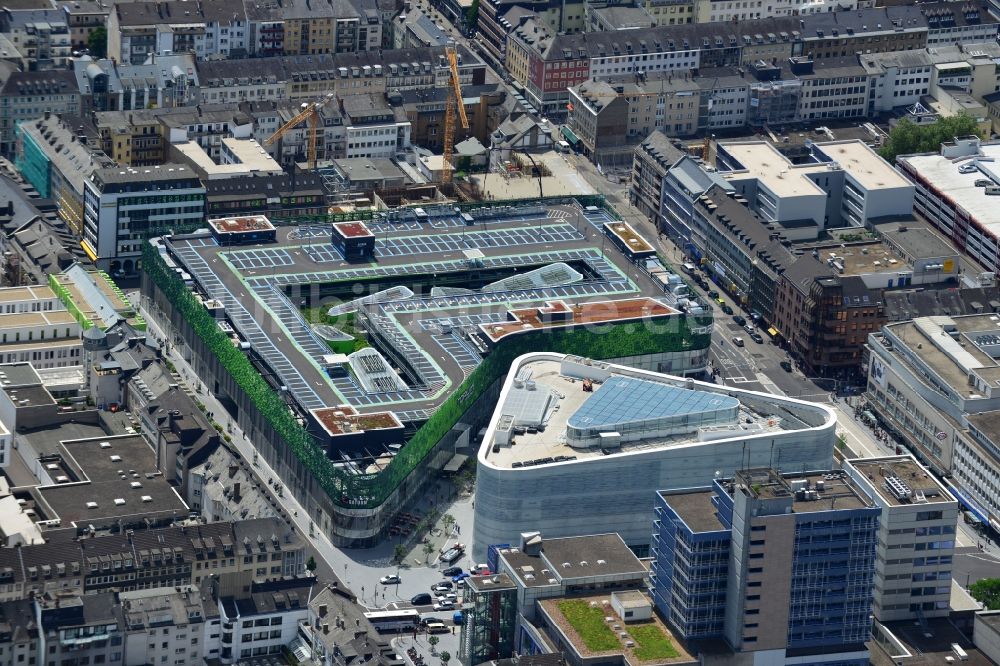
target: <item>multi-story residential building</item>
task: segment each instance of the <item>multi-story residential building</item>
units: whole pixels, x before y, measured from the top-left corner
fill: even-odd
[[[122,63],[137,65],[144,64],[150,56],[188,53],[196,55],[199,60],[209,58],[245,57],[248,53],[249,27],[243,0],[222,0],[191,5],[177,1],[153,3],[137,2],[116,3],[108,15],[108,57]]]
[[[910,455],[881,458],[853,459],[844,462],[843,469],[854,481],[860,490],[881,508],[878,531],[874,587],[873,614],[879,622],[948,617],[950,605],[955,535],[959,510],[958,503],[947,489]]]
[[[401,14],[395,18],[390,27],[392,34],[392,48],[415,48],[435,46],[446,46],[451,38],[445,30],[435,22],[433,18],[416,7],[411,7],[409,11]]]
[[[583,31],[586,25],[586,4],[578,1],[563,3],[550,0],[490,0],[480,5],[477,17],[477,41],[491,60],[502,66],[505,62],[507,45],[509,33],[523,20],[531,17],[554,33]]]
[[[648,14],[652,17],[656,24],[661,26],[683,24],[694,22],[695,4],[693,0],[644,0],[641,4]]]
[[[85,597],[109,590],[125,591],[199,584],[210,577],[220,578],[229,573],[236,574],[234,586],[242,588],[242,580],[289,577],[302,574],[305,563],[305,543],[279,519],[265,518],[231,523],[213,523],[192,527],[172,527],[134,531],[123,536],[119,534],[97,534],[84,540],[71,541],[53,540],[47,543],[0,549],[0,601],[24,598],[33,593],[38,597],[61,590],[81,591]]]
[[[15,128],[19,123],[37,119],[48,113],[79,115],[81,96],[71,72],[55,70],[32,72],[20,72],[10,62],[0,62],[0,146],[0,153],[12,157],[15,151]]]
[[[828,0],[779,0],[775,2],[758,4],[752,3],[745,4],[729,0],[696,0],[694,7],[695,20],[700,23],[715,22],[735,22],[772,17],[797,16],[837,11],[847,11],[856,9],[858,4],[857,0],[849,0],[845,2],[832,2]]]
[[[706,132],[741,127],[748,122],[748,112],[750,108],[750,92],[751,82],[736,68],[719,67],[700,71],[700,75],[692,79],[701,88],[699,116],[699,129]]]
[[[657,607],[684,639],[721,638],[735,654],[752,653],[752,663],[793,664],[801,663],[866,665],[870,662],[865,644],[869,634],[880,509],[847,474],[839,471],[783,475],[768,468],[748,468],[738,471],[733,479],[715,481],[710,489],[658,493],[654,526],[651,586]]]
[[[359,7],[346,0],[335,0],[313,3],[306,0],[286,0],[281,7],[280,14],[283,21],[283,48],[286,55],[310,55],[360,52],[380,49],[382,45],[382,27],[378,12],[373,8]]]
[[[588,82],[569,88],[568,125],[580,140],[584,151],[595,161],[604,161],[609,154],[631,152],[634,145],[655,130],[660,130],[671,136],[689,136],[698,131],[702,89],[686,74],[675,76],[664,71],[636,77],[614,76]]]
[[[664,225],[661,215],[661,209],[663,194],[663,182],[668,170],[686,154],[674,146],[665,134],[658,130],[653,132],[635,149],[629,191],[629,202],[653,222],[658,230],[662,230]]]
[[[1000,245],[997,238],[999,224],[995,215],[996,191],[1000,186],[1000,174],[994,160],[1000,157],[1000,143],[992,142],[984,143],[976,136],[956,138],[955,142],[943,144],[939,153],[898,156],[897,161],[900,172],[913,183],[916,189],[914,208],[934,225],[958,247],[966,252],[988,271],[1000,271]],[[976,184],[988,180],[992,183],[990,187],[982,187]]]
[[[299,624],[309,619],[309,605],[316,580],[310,576],[262,581],[252,581],[247,588],[227,592],[213,581],[211,586],[213,597],[217,603],[222,632],[219,659],[223,664],[234,664],[257,657],[280,654],[282,650],[296,638]]]
[[[34,601],[26,598],[0,602],[0,662],[3,666],[34,665],[38,662],[40,633],[38,627]]]
[[[404,662],[385,634],[380,634],[365,617],[364,608],[357,603],[357,598],[342,586],[328,585],[313,594],[309,602],[309,621],[299,625],[299,634],[305,644],[311,648],[314,661],[321,666],[350,666],[359,660],[374,666],[403,666]]]
[[[98,266],[114,275],[136,275],[140,269],[137,263],[144,240],[158,230],[194,227],[204,220],[205,188],[191,169],[183,165],[165,164],[160,166],[129,168],[111,167],[97,170],[84,182],[84,231],[82,243],[89,256]]]
[[[357,94],[383,94],[388,91],[404,91],[448,87],[450,74],[444,47],[376,51],[364,54],[348,53],[307,56],[291,56],[254,59],[252,72],[240,60],[205,61],[198,65],[200,100],[204,103],[270,102],[286,99],[311,102],[331,94],[342,96]],[[480,58],[458,46],[459,74],[462,87],[485,84],[485,67]]]
[[[827,407],[772,395],[763,400],[729,386],[725,396],[719,394],[715,385],[677,379],[655,372],[557,354],[541,353],[521,357],[511,369],[479,452],[475,531],[476,558],[488,544],[513,542],[523,525],[537,525],[556,537],[615,529],[630,546],[643,553],[648,545],[650,512],[641,497],[657,490],[649,487],[685,488],[698,478],[708,483],[716,471],[736,470],[747,458],[765,463],[770,457],[772,445],[783,466],[812,469],[830,467],[835,418]],[[519,434],[513,449],[507,436],[515,422],[527,429],[535,418],[516,408],[526,389],[513,385],[519,372],[532,373],[540,400],[587,378],[602,385],[576,408],[563,407],[547,424],[544,435]],[[625,432],[617,447],[603,449],[596,444],[600,432]],[[558,459],[537,459],[542,440],[552,443],[558,436],[561,449],[548,449],[547,455],[559,454]],[[665,411],[681,398],[677,391],[685,391],[683,414]],[[529,503],[520,500],[529,493],[541,501]],[[776,416],[785,413],[795,413],[794,420]],[[669,434],[671,446],[658,444]],[[697,433],[713,432],[711,439]],[[581,497],[578,488],[589,488]],[[676,366],[669,371],[680,374]]]
[[[205,606],[198,588],[191,585],[165,587],[122,592],[118,594],[123,622],[124,644],[123,666],[142,666],[148,664],[175,666],[200,662],[203,657],[208,657],[206,641],[207,617]]]
[[[195,56],[191,54],[150,56],[150,62],[143,64],[121,64],[108,59],[94,61],[88,57],[73,59],[73,73],[81,97],[82,108],[87,112],[124,111],[170,108],[195,105],[197,101],[198,72],[195,66]]]
[[[71,661],[104,664],[108,666],[121,666],[123,662],[124,642],[124,628],[116,611],[115,595],[112,591],[90,595],[48,598],[35,597],[40,630],[40,649],[37,656],[47,665],[59,665],[66,661]]]
[[[5,33],[18,51],[26,58],[31,70],[63,69],[66,65],[72,52],[70,31],[62,10],[41,10],[32,12],[19,11],[7,12]]]
[[[89,48],[89,38],[94,29],[106,27],[109,15],[109,6],[101,0],[64,0],[60,3],[65,15],[65,21],[70,31],[71,46],[75,49]]]

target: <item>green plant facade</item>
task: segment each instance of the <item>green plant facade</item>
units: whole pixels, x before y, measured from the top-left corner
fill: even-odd
[[[277,391],[266,382],[247,357],[219,328],[218,323],[163,260],[155,248],[147,242],[143,248],[143,265],[147,276],[160,290],[253,404],[279,437],[312,476],[335,505],[368,508],[379,507],[455,425],[483,393],[506,374],[514,359],[525,353],[550,350],[596,359],[620,358],[669,351],[708,348],[710,333],[692,333],[688,318],[673,317],[668,325],[648,326],[641,322],[608,325],[593,329],[557,329],[510,336],[501,342],[417,431],[386,469],[376,475],[350,475],[335,468],[324,451],[298,422]],[[710,317],[704,321],[694,321],[695,326],[703,326],[711,321]]]

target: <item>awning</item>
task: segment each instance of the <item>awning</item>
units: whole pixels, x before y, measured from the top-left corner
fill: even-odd
[[[563,126],[561,129],[563,135],[569,143],[575,145],[581,141],[578,136],[567,126]]]
[[[80,240],[80,244],[82,248],[91,261],[96,261],[97,257],[96,253],[91,247],[88,241],[84,240]]]
[[[463,465],[468,459],[469,456],[462,454],[455,454],[446,464],[442,470],[445,473],[455,473],[459,471]]]
[[[776,337],[780,335],[780,333],[776,328],[772,327],[771,327],[767,329],[767,333],[772,337]]]

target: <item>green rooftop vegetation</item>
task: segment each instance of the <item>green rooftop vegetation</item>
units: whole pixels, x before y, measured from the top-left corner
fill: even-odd
[[[622,645],[619,639],[605,621],[605,613],[601,607],[591,607],[587,601],[582,600],[559,601],[558,606],[563,615],[583,641],[589,651],[595,653],[621,649]]]
[[[650,623],[627,628],[636,644],[634,651],[635,656],[641,661],[657,660],[675,658],[680,655],[670,639],[656,623]]]

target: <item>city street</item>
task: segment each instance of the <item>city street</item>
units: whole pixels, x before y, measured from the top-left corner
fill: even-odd
[[[208,392],[197,393],[195,373],[174,344],[170,344],[167,358],[175,367],[190,394],[195,395],[234,438],[232,444],[247,461],[254,461],[252,466],[262,486],[285,512],[285,519],[296,527],[301,536],[310,544],[318,565],[316,575],[321,584],[343,584],[358,596],[360,603],[372,609],[413,607],[408,601],[416,594],[430,591],[431,586],[444,580],[440,570],[449,566],[458,566],[467,571],[474,564],[467,554],[449,565],[438,566],[436,549],[429,564],[417,544],[412,544],[411,553],[401,564],[393,563],[392,556],[396,541],[389,540],[371,549],[344,549],[335,547],[324,535],[313,529],[305,511],[289,491],[278,496],[267,481],[280,478],[255,451],[253,446],[217,399]],[[415,510],[430,508],[433,504],[441,515],[448,514],[454,517],[459,541],[464,534],[472,535],[473,512],[471,495],[460,495],[451,500],[437,501],[452,494],[449,482],[440,484],[436,492],[431,492]],[[165,335],[162,322],[145,307],[141,307],[149,332],[159,339],[174,341],[173,335]],[[457,655],[458,629],[454,634],[440,634],[436,651],[446,650]],[[429,606],[418,609],[441,619],[447,626],[453,626],[452,611],[435,612]],[[401,584],[382,586],[378,579],[389,574],[400,575]],[[419,650],[427,656],[431,652],[425,636],[417,636]],[[137,294],[130,294],[130,299],[137,301]]]

